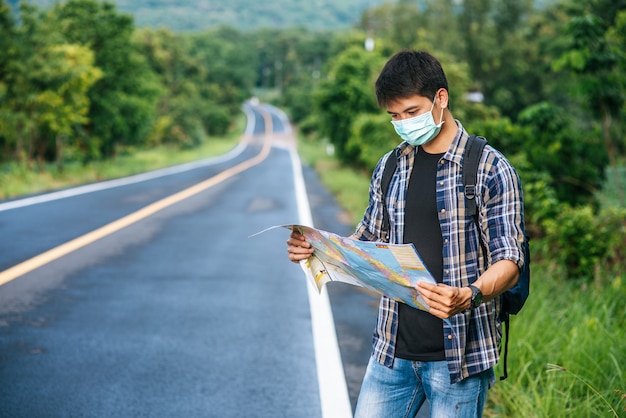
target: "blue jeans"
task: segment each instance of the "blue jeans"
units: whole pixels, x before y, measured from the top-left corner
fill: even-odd
[[[490,369],[478,375],[468,378],[451,385],[446,361],[426,362],[413,361],[396,358],[392,369],[377,362],[374,358],[370,358],[356,407],[355,418],[386,418],[415,417],[423,403],[428,399],[430,406],[430,417],[435,418],[481,418],[485,403],[490,379],[495,371]]]

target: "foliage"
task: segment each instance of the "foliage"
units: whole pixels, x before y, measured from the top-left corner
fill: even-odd
[[[92,0],[71,0],[66,3],[56,5],[51,13],[58,24],[64,37],[68,42],[77,43],[93,50],[96,64],[103,72],[103,76],[89,92],[91,107],[90,112],[90,123],[85,127],[90,135],[99,140],[98,155],[113,156],[118,145],[130,145],[144,142],[154,117],[155,103],[159,93],[155,78],[143,59],[130,41],[134,28],[132,18],[128,15],[117,12],[111,3],[98,3]]]
[[[297,123],[304,120],[312,114],[313,102],[312,91],[319,86],[319,82],[323,75],[323,64],[335,53],[333,43],[337,38],[330,32],[319,32],[315,33],[302,30],[281,31],[271,30],[263,30],[255,43],[258,51],[258,58],[261,76],[257,86],[266,88],[273,85],[282,95],[274,102],[280,106],[286,106],[289,110],[293,121]]]
[[[555,190],[558,200],[574,205],[588,203],[593,203],[594,194],[601,186],[603,182],[604,171],[607,161],[606,150],[602,145],[599,137],[595,132],[583,131],[574,122],[562,109],[548,102],[543,102],[530,107],[520,114],[520,124],[528,130],[528,134],[524,148],[527,159],[532,166],[547,173],[551,177],[550,187]],[[567,160],[567,164],[562,163]]]
[[[531,294],[523,311],[511,320],[511,336],[508,361],[509,378],[496,384],[489,394],[486,416],[520,416],[537,418],[561,416],[574,417],[605,417],[608,412],[607,402],[617,411],[624,412],[625,405],[619,391],[625,392],[626,372],[623,361],[626,350],[626,340],[622,337],[626,326],[626,305],[622,302],[626,294],[625,275],[604,276],[601,282],[583,286],[574,281],[564,281],[537,264],[533,274]],[[566,369],[567,373],[552,373],[549,364],[557,364]]]
[[[612,44],[612,34],[621,32],[619,28],[613,29],[619,12],[626,7],[626,1],[602,0],[585,0],[569,5],[571,18],[566,28],[569,36],[569,44],[554,63],[554,68],[566,68],[576,74],[578,88],[587,106],[587,110],[601,122],[605,147],[614,168],[617,163],[611,129],[614,118],[618,116],[626,100],[626,81],[621,70],[626,64],[626,56],[623,52],[623,43]],[[616,181],[621,203],[624,206],[624,200],[622,186]]]
[[[374,116],[366,115],[359,115],[353,123],[350,135],[346,144],[346,154],[353,156],[353,164],[362,166],[371,172],[374,168],[382,156],[390,150],[397,146],[400,141],[395,132],[391,126],[389,115],[378,115]]]
[[[152,145],[148,147],[137,147],[130,152],[120,153],[114,158],[106,160],[92,161],[86,164],[74,160],[64,164],[62,171],[57,164],[46,163],[36,171],[28,169],[26,165],[15,162],[5,163],[0,166],[0,200],[22,195],[27,195],[95,182],[113,179],[195,161],[199,159],[221,155],[235,147],[244,128],[243,114],[237,118],[237,122],[225,136],[206,139],[197,147],[193,149],[182,150],[171,145]]]
[[[15,159],[30,166],[36,161],[40,169],[47,167],[46,162],[55,161],[58,170],[65,162],[80,161],[86,164],[92,160],[112,158],[119,152],[133,147],[166,143],[184,147],[197,147],[207,135],[223,135],[232,124],[232,116],[240,111],[241,103],[248,97],[256,81],[256,52],[252,46],[255,39],[225,27],[198,34],[175,35],[167,30],[136,31],[131,17],[117,11],[111,3],[101,3],[94,0],[74,0],[56,4],[50,10],[42,11],[25,2],[21,5],[19,18],[16,24],[5,2],[0,0],[0,155],[0,161]]]
[[[329,138],[330,142],[334,145],[340,159],[350,160],[354,156],[349,154],[346,146],[352,127],[353,122],[359,114],[375,113],[378,109],[372,91],[375,77],[382,66],[382,58],[378,55],[369,53],[361,48],[351,47],[341,53],[333,61],[328,77],[322,81],[315,97],[315,104],[321,116],[320,121],[320,132]]]
[[[566,205],[561,205],[559,212],[554,218],[546,219],[544,223],[546,231],[545,245],[549,249],[551,258],[554,263],[563,267],[567,278],[580,278],[589,280],[601,274],[623,271],[625,266],[624,249],[626,242],[626,210],[606,209],[596,213],[588,206],[573,208]]]

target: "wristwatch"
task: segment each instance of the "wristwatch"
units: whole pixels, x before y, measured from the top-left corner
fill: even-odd
[[[471,309],[475,309],[476,308],[482,303],[483,297],[482,292],[475,286],[471,285],[467,286],[472,290],[471,303]]]

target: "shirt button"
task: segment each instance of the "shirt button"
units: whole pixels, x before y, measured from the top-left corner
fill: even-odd
[[[441,209],[441,213],[444,214],[446,213],[446,210],[445,209]]]
[[[445,243],[447,244],[448,243],[448,239],[445,239],[444,242]]]
[[[448,275],[449,274],[449,270],[445,270],[445,274]]]
[[[454,337],[451,335],[452,334],[448,335],[448,339],[450,340]]]
[[[444,182],[442,181],[441,180],[439,184],[442,186],[444,185]]]

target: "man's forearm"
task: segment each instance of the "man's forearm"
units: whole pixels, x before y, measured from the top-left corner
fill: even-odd
[[[507,290],[511,288],[516,284],[519,277],[519,268],[515,263],[509,260],[502,260],[497,262],[487,269],[487,270],[472,284],[480,289],[483,295],[483,300],[487,301],[495,298]]]

